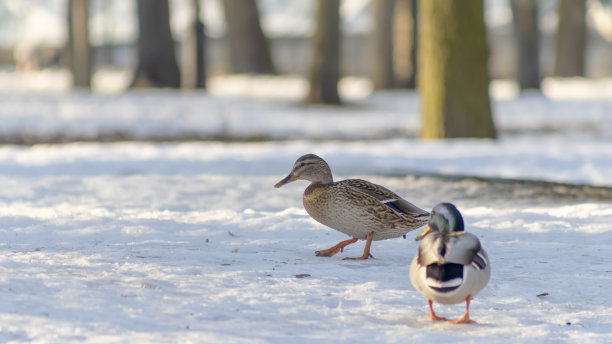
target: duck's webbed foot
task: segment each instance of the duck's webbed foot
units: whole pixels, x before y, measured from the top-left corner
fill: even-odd
[[[470,319],[469,314],[469,307],[471,299],[471,296],[468,296],[465,301],[466,301],[466,311],[463,316],[463,317],[457,320],[451,321],[449,321],[449,323],[458,324],[465,324],[476,323],[474,320]]]
[[[374,258],[370,253],[370,249],[371,243],[373,236],[372,234],[368,234],[366,237],[366,244],[365,246],[363,255],[360,257],[353,257],[355,258],[349,257],[343,259],[345,260],[364,260],[370,258]]]
[[[315,252],[316,256],[319,256],[330,257],[342,251],[344,247],[351,244],[356,242],[359,239],[355,238],[351,238],[351,239],[343,241],[332,247],[328,249],[317,251]]]
[[[432,300],[428,300],[428,304],[430,311],[430,315],[429,315],[425,317],[427,320],[444,321],[448,321],[448,319],[444,317],[440,317],[436,315],[433,309],[433,302]]]

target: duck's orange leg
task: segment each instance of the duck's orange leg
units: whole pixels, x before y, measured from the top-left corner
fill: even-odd
[[[429,320],[434,320],[438,321],[442,320],[446,321],[447,319],[443,317],[440,317],[436,315],[433,309],[433,301],[428,299],[428,304],[430,311],[430,315],[425,317]]]
[[[334,246],[330,248],[325,250],[317,251],[314,253],[318,256],[321,256],[330,257],[343,250],[344,247],[351,244],[356,242],[359,239],[355,238],[351,238],[353,239],[346,240],[341,242]]]
[[[465,301],[466,301],[466,311],[462,318],[452,321],[448,321],[451,323],[458,324],[462,324],[475,323],[475,321],[471,320],[469,317],[469,307],[471,299],[471,296],[468,295],[468,296]]]
[[[370,257],[374,258],[370,253],[370,248],[373,237],[372,234],[368,234],[366,237],[366,242],[363,255],[360,257],[351,258],[351,257],[344,258],[344,260],[362,260],[367,259]]]

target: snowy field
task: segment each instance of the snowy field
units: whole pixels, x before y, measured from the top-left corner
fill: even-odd
[[[68,343],[72,342],[173,343],[406,343],[456,342],[501,343],[608,343],[612,335],[612,255],[612,100],[606,97],[561,99],[532,94],[519,98],[497,98],[494,104],[501,139],[496,142],[472,140],[423,142],[413,139],[419,125],[417,96],[391,92],[352,100],[348,108],[304,107],[287,100],[207,96],[199,93],[137,92],[114,96],[78,92],[49,94],[2,91],[0,95],[0,136],[54,140],[77,138],[89,141],[114,135],[132,140],[142,138],[178,138],[176,142],[145,142],[79,143],[0,146],[0,342]],[[464,215],[467,228],[481,239],[492,260],[492,281],[472,303],[471,314],[477,325],[453,325],[423,320],[428,313],[425,299],[413,289],[408,278],[409,263],[416,252],[415,231],[402,238],[376,242],[372,245],[373,260],[345,261],[341,258],[361,255],[363,241],[328,259],[313,254],[348,238],[315,222],[302,210],[301,199],[305,181],[274,190],[273,185],[288,173],[295,159],[306,153],[317,153],[328,161],[337,179],[360,177],[384,185],[427,210],[442,200],[454,202]],[[281,141],[232,143],[187,141],[197,137],[275,138]],[[465,306],[436,306],[439,315],[460,318]],[[576,183],[581,185],[507,182],[470,176]],[[567,191],[585,188],[596,190],[575,194]]]

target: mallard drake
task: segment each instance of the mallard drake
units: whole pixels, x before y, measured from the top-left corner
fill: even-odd
[[[367,241],[362,257],[344,259],[367,259],[372,256],[370,252],[371,242],[401,236],[410,231],[425,225],[430,216],[428,212],[415,206],[391,191],[379,185],[360,179],[350,179],[334,182],[331,171],[327,163],[317,155],[308,154],[297,159],[289,175],[276,184],[276,188],[300,179],[312,182],[303,193],[303,204],[305,209],[311,217],[317,221],[352,237],[328,249],[315,252],[317,256],[325,256],[329,257],[343,250],[344,247],[355,242],[359,239]]]
[[[418,251],[411,264],[410,271],[410,281],[417,290],[426,297],[430,311],[429,319],[436,320],[447,320],[442,317],[438,317],[433,310],[433,302],[444,304],[456,304],[466,301],[466,311],[462,318],[450,322],[457,323],[469,323],[473,322],[469,317],[469,307],[471,298],[478,294],[486,285],[489,281],[491,269],[488,256],[475,235],[464,231],[464,222],[460,213],[454,205],[449,203],[440,203],[432,210],[428,224],[424,231],[417,236],[415,240],[421,240]]]

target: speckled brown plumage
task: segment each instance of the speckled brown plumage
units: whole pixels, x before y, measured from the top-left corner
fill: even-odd
[[[428,212],[413,205],[393,192],[379,185],[360,179],[350,179],[337,182],[333,182],[331,171],[325,161],[316,155],[311,154],[300,157],[296,162],[290,174],[274,186],[278,187],[301,178],[312,182],[306,189],[303,196],[304,207],[310,216],[319,222],[354,238],[371,241],[381,240],[401,236],[410,231],[425,225],[430,216]],[[319,252],[318,255],[332,256],[350,243]],[[368,249],[360,259],[365,259],[370,256]]]

